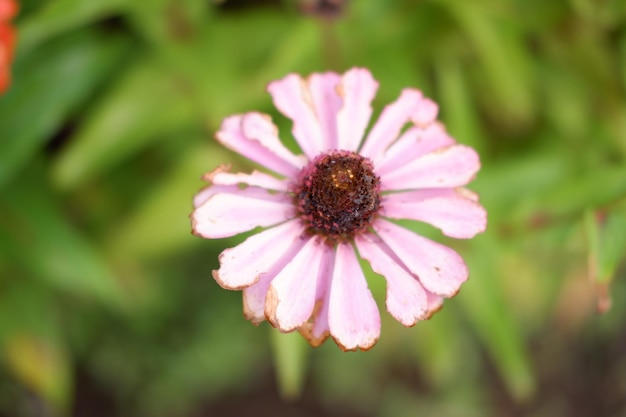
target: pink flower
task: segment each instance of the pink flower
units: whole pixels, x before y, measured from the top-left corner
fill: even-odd
[[[11,80],[10,66],[13,59],[16,38],[15,29],[9,24],[10,20],[14,18],[18,11],[18,5],[16,1],[12,0],[0,0],[0,94],[4,93],[8,88]]]
[[[366,135],[378,83],[366,69],[354,68],[341,75],[334,73],[312,74],[306,81],[294,73],[269,84],[268,89],[277,108],[293,122],[293,134],[304,155],[295,155],[281,143],[276,127],[268,116],[253,112],[226,118],[216,136],[219,142],[273,172],[231,173],[224,165],[205,175],[204,179],[211,184],[196,194],[192,216],[193,234],[210,239],[228,237],[260,227],[267,228],[219,255],[220,268],[212,274],[223,288],[243,291],[244,315],[256,325],[266,319],[281,332],[299,331],[315,347],[331,336],[342,350],[370,349],[380,336],[380,315],[359,263],[359,256],[369,261],[373,270],[387,280],[386,309],[404,326],[412,326],[418,321],[428,318],[442,306],[443,299],[454,296],[469,274],[463,259],[454,251],[396,224],[389,219],[408,219],[429,223],[450,237],[468,239],[485,230],[486,213],[475,194],[462,187],[472,180],[480,167],[478,155],[472,148],[457,144],[436,120],[438,106],[418,90],[405,88],[396,101],[387,106]]]

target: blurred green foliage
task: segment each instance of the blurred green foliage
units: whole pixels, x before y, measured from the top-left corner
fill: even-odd
[[[425,416],[624,416],[626,412],[626,275],[623,267],[626,241],[626,2],[619,0],[379,0],[351,2],[334,20],[302,13],[302,1],[118,0],[24,0],[17,22],[19,41],[12,88],[0,99],[0,412],[7,416],[76,415],[80,416],[293,415]],[[239,170],[251,170],[249,163],[217,145],[212,136],[224,116],[254,110],[270,113],[288,142],[289,123],[273,109],[264,84],[289,72],[342,71],[352,66],[367,66],[380,82],[377,112],[406,86],[419,87],[440,104],[441,117],[457,140],[480,150],[483,168],[473,186],[490,214],[488,232],[469,242],[448,241],[433,230],[413,223],[409,226],[454,247],[467,259],[472,276],[459,295],[429,321],[407,330],[384,314],[380,344],[368,353],[343,354],[330,342],[313,351],[296,335],[280,335],[265,324],[256,329],[242,318],[240,294],[221,290],[210,277],[219,253],[242,238],[208,241],[191,236],[188,215],[203,172],[230,161]],[[369,271],[368,278],[378,300],[384,300],[384,282]],[[297,405],[272,401],[277,392]]]

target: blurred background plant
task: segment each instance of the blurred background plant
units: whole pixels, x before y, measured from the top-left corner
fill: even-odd
[[[15,24],[19,33],[11,87],[0,99],[0,415],[7,416],[391,416],[626,416],[626,274],[622,263],[626,249],[626,2],[619,0],[373,0],[367,1],[211,0],[23,0]],[[313,351],[296,335],[277,334],[266,324],[256,328],[242,318],[240,293],[221,290],[210,276],[221,250],[241,240],[206,241],[191,236],[188,215],[203,172],[229,161],[240,171],[253,168],[211,139],[223,116],[253,110],[271,113],[287,139],[290,126],[273,108],[264,84],[291,72],[342,71],[352,66],[367,66],[381,83],[375,110],[394,99],[404,86],[418,87],[440,104],[442,118],[458,141],[479,149],[484,166],[473,186],[490,215],[488,232],[469,242],[444,241],[466,257],[472,278],[432,319],[407,330],[383,313],[383,338],[371,352],[344,354],[331,342]],[[370,273],[369,282],[379,301],[384,299],[384,281]],[[436,231],[411,223],[425,234],[443,240]]]

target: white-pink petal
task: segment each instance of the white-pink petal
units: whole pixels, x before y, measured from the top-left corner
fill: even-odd
[[[306,338],[313,347],[319,346],[327,339],[330,334],[330,330],[328,320],[328,310],[331,280],[333,275],[334,262],[335,258],[335,249],[328,245],[321,245],[323,251],[317,282],[315,307],[311,318],[299,330],[302,335]]]
[[[338,95],[337,89],[342,77],[338,73],[328,72],[323,74],[316,73],[312,74],[307,80],[308,86],[312,97],[316,115],[321,127],[322,133],[324,137],[326,149],[337,149],[338,145],[337,128],[337,116],[343,104],[342,98]]]
[[[293,128],[292,133],[306,156],[310,159],[312,159],[319,154],[328,148],[318,117],[315,110],[314,100],[308,85],[299,75],[291,74],[280,80],[275,81],[269,84],[267,88],[273,99],[275,105],[278,110],[293,121]]]
[[[345,73],[341,79],[341,83],[338,89],[339,96],[343,98],[343,106],[338,115],[337,127],[338,131],[338,140],[337,149],[351,151],[356,151],[361,143],[364,134],[369,122],[372,112],[371,102],[375,96],[378,87],[378,83],[367,69],[361,68],[353,68]]]
[[[366,139],[362,148],[360,154],[375,161],[382,155],[389,145],[397,139],[403,127],[409,122],[412,115],[415,114],[422,100],[422,94],[419,90],[411,89],[404,89],[398,99],[385,107],[379,118],[372,128]]]
[[[443,307],[444,298],[438,295],[434,294],[429,291],[426,291],[427,297],[428,310],[428,314],[427,318],[429,318]]]
[[[427,188],[446,188],[463,186],[472,180],[480,168],[479,157],[473,149],[464,145],[456,145],[440,149],[424,155],[402,167],[386,173],[377,172],[381,177],[381,187],[382,191]]]
[[[198,207],[208,200],[212,196],[219,193],[236,193],[239,189],[234,185],[243,185],[264,188],[270,190],[288,192],[289,180],[287,179],[282,180],[262,172],[254,171],[250,174],[245,174],[241,173],[233,174],[229,173],[230,167],[226,165],[222,165],[203,175],[202,179],[212,184],[200,190],[194,197],[193,202],[194,208]]]
[[[220,269],[213,271],[213,275],[218,284],[224,288],[234,290],[242,289],[251,285],[258,281],[261,275],[267,273],[282,255],[292,248],[298,250],[305,244],[304,231],[298,220],[292,220],[254,235],[248,238],[237,246],[225,250],[219,255]]]
[[[420,236],[413,232],[390,222],[379,218],[375,222],[373,226],[378,235],[389,247],[397,257],[411,273],[417,276],[424,287],[435,294],[444,297],[450,297],[456,294],[468,277],[468,269],[462,258],[453,250],[447,247]]]
[[[295,175],[305,165],[306,161],[290,152],[281,142],[277,133],[277,129],[268,116],[255,112],[232,116],[225,119],[216,135],[217,140],[226,147],[255,162],[271,170],[288,177]]]
[[[207,238],[220,238],[232,236],[252,229],[256,227],[265,227],[277,224],[294,217],[295,213],[291,196],[281,193],[270,194],[267,190],[254,187],[240,189],[236,186],[212,186],[216,187],[231,187],[230,192],[220,192],[211,196],[194,210],[191,216],[193,233],[199,236]]]
[[[268,290],[271,283],[278,271],[274,271],[274,267],[272,273],[262,274],[257,282],[250,286],[243,289],[242,293],[243,303],[243,313],[245,318],[251,321],[255,326],[266,320],[265,319],[265,302]],[[286,265],[287,261],[284,262]]]
[[[455,189],[455,190],[459,195],[463,197],[471,200],[477,202],[479,201],[479,197],[478,194],[466,188],[460,187],[456,188]]]
[[[402,267],[389,248],[382,242],[373,240],[369,237],[359,236],[355,241],[361,257],[368,260],[372,267],[373,271],[383,276],[387,282],[386,306],[389,313],[401,323],[408,327],[415,325],[418,321],[428,317],[429,311],[427,293],[418,280]]]
[[[219,190],[225,188],[230,191],[233,187],[226,187],[220,186],[208,185],[200,190],[193,198],[193,203],[194,209],[198,207],[208,200],[209,198],[218,193],[223,191]]]
[[[420,103],[416,111],[412,114],[411,119],[417,126],[425,127],[435,121],[437,117],[439,108],[437,104],[430,99],[424,98]]]
[[[331,335],[339,346],[345,351],[361,349],[366,350],[374,346],[380,336],[380,316],[377,306],[369,289],[352,244],[342,243],[337,245],[336,256],[330,290],[328,318]]]
[[[310,318],[315,306],[317,282],[323,251],[321,247],[325,244],[318,239],[313,238],[308,240],[304,246],[273,280],[267,294],[265,306],[265,316],[273,326],[283,332],[289,332],[295,330],[301,326]]]
[[[218,185],[238,185],[253,186],[263,188],[270,190],[282,191],[284,192],[288,191],[289,181],[288,179],[279,179],[266,173],[254,170],[251,174],[239,173],[229,173],[230,166],[222,165],[203,176],[203,180]]]
[[[268,291],[271,284],[275,278],[297,254],[305,244],[307,239],[301,241],[296,241],[283,253],[277,252],[270,258],[273,263],[266,272],[260,274],[259,279],[252,285],[243,289],[243,308],[244,316],[254,324],[257,325],[266,319],[265,314],[265,305]]]
[[[468,239],[485,230],[487,221],[487,215],[485,209],[473,199],[465,197],[455,189],[424,189],[412,191],[388,194],[383,197],[384,216],[396,219],[410,219],[428,223],[438,228],[447,236],[462,239]]]
[[[384,175],[390,172],[401,168],[422,156],[441,148],[450,146],[456,143],[454,139],[446,133],[444,126],[439,123],[433,123],[424,129],[420,127],[412,127],[402,134],[398,140],[390,146],[383,156],[375,161],[376,172],[380,175]]]

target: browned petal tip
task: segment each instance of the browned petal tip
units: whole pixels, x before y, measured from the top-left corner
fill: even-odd
[[[242,297],[243,299],[243,312],[244,318],[250,321],[253,325],[258,326],[263,322],[265,321],[265,317],[260,317],[255,314],[250,308],[247,303],[245,292],[244,292]]]
[[[204,174],[201,178],[204,181],[208,182],[212,182],[214,177],[218,174],[222,173],[226,173],[229,172],[232,167],[231,164],[222,164],[215,168],[211,171]]]
[[[225,285],[225,284],[221,278],[219,272],[219,270],[212,270],[212,276],[218,285],[224,289],[230,290],[234,289]]]
[[[320,346],[327,340],[330,335],[328,331],[323,332],[320,336],[317,337],[313,335],[313,327],[312,323],[306,323],[298,329],[299,332],[312,347],[316,348]]]
[[[443,306],[443,303],[433,309],[430,310],[426,313],[425,320],[429,320],[433,315],[442,310]]]
[[[270,285],[266,296],[264,313],[265,315],[265,319],[274,327],[280,330],[280,324],[276,317],[276,310],[278,303],[278,296],[275,289]]]
[[[243,285],[229,285],[223,278],[220,274],[220,269],[216,270],[212,270],[212,276],[219,286],[226,290],[239,291],[243,290],[258,282],[259,276],[256,276],[254,281],[247,283]]]
[[[204,238],[198,231],[197,233],[196,226],[197,222],[195,218],[193,216],[193,211],[189,216],[189,217],[191,220],[192,225],[191,226],[191,234],[198,237],[203,238]]]
[[[411,328],[415,326],[419,321],[424,320],[429,318],[428,315],[431,312],[427,311],[422,316],[415,318],[414,318],[412,322],[407,324],[405,323],[400,322],[401,325],[407,328]]]
[[[378,338],[375,338],[365,344],[356,346],[351,348],[348,348],[341,343],[337,338],[333,337],[333,339],[339,348],[344,352],[355,352],[359,350],[364,351],[368,351],[374,347],[378,341]]]
[[[314,335],[313,333],[316,321],[319,319],[320,312],[322,308],[323,300],[317,300],[310,318],[298,329],[300,333],[309,343],[313,347],[319,347],[327,340],[330,335],[329,331],[325,330],[321,335]]]

